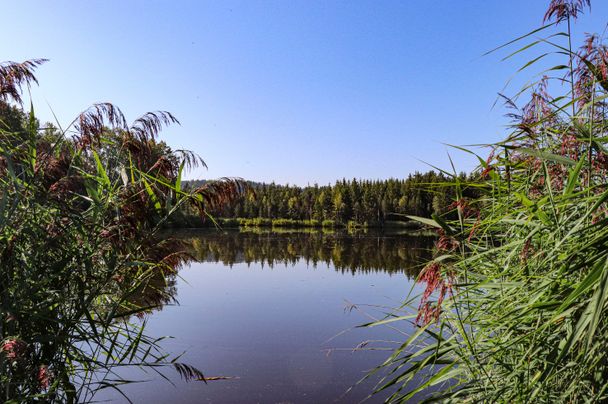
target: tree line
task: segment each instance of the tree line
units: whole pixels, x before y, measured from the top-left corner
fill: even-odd
[[[337,225],[354,224],[368,226],[384,226],[388,222],[404,220],[404,215],[411,215],[429,217],[433,214],[445,214],[451,212],[456,197],[453,177],[432,170],[424,173],[417,172],[404,179],[371,180],[347,179],[338,180],[332,185],[312,185],[304,186],[271,184],[249,182],[250,192],[243,195],[231,204],[226,204],[210,211],[214,217],[222,218],[265,219],[285,219],[310,223],[329,223]],[[461,172],[458,176],[461,183],[470,183],[473,177]],[[201,185],[201,181],[188,181],[186,186],[194,188]],[[472,196],[474,189],[464,189],[465,194]]]

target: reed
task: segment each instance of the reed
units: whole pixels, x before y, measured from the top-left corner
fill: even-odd
[[[22,107],[22,88],[36,83],[35,70],[45,60],[35,60],[22,63],[0,63],[0,293],[0,397],[7,402],[88,402],[99,389],[118,389],[131,381],[122,379],[116,371],[125,366],[135,366],[157,372],[169,365],[185,378],[203,378],[203,374],[195,368],[179,362],[179,357],[169,357],[162,349],[161,340],[145,334],[145,315],[170,299],[157,284],[165,284],[185,258],[178,242],[157,238],[158,230],[180,206],[187,203],[194,204],[203,216],[210,207],[229,201],[241,193],[241,181],[229,179],[212,183],[187,192],[180,187],[183,170],[204,162],[192,152],[171,149],[156,138],[162,128],[178,121],[170,113],[162,111],[147,113],[129,125],[117,106],[108,103],[92,105],[66,127],[39,124],[32,103],[27,110]]]
[[[434,260],[428,263],[417,280],[425,287],[422,295],[405,303],[416,310],[412,315],[398,311],[370,327],[404,320],[414,326],[411,334],[377,370],[391,369],[377,389],[395,388],[389,402],[408,400],[494,402],[605,402],[608,398],[608,188],[608,167],[606,99],[608,95],[608,49],[598,36],[591,35],[579,50],[572,47],[572,32],[577,15],[589,8],[589,1],[552,0],[545,16],[545,25],[494,51],[520,45],[511,52],[511,56],[538,51],[521,69],[537,66],[548,57],[563,58],[559,64],[544,69],[539,79],[511,98],[504,97],[514,123],[506,140],[488,146],[492,149],[487,158],[479,156],[478,183],[468,184],[479,188],[481,197],[464,199],[460,191],[464,185],[453,172],[451,185],[458,197],[452,209],[459,219],[451,220],[436,216],[427,219],[415,218],[439,231]],[[518,108],[525,96],[529,100]]]

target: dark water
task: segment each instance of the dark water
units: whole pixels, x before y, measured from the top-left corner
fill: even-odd
[[[414,276],[428,257],[432,239],[395,234],[370,233],[357,235],[312,233],[194,232],[179,235],[187,239],[194,261],[181,270],[172,288],[177,304],[168,305],[148,317],[147,335],[169,335],[173,337],[162,345],[173,355],[185,352],[181,360],[198,368],[207,376],[227,376],[233,379],[211,381],[207,384],[199,381],[182,382],[177,374],[165,372],[174,386],[153,373],[143,374],[147,382],[125,386],[123,390],[134,402],[157,403],[304,403],[359,402],[367,397],[378,381],[378,377],[356,384],[365,374],[386,359],[394,346],[407,338],[410,329],[404,321],[396,327],[355,328],[398,306],[412,288]],[[104,392],[95,397],[99,400],[127,401],[116,393]],[[121,376],[141,379],[143,373],[126,371]],[[370,397],[369,402],[382,402],[387,394]]]

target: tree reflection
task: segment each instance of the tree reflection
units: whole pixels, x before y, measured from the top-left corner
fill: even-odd
[[[200,262],[220,262],[230,266],[239,263],[259,263],[263,266],[273,267],[277,265],[292,265],[302,260],[313,267],[323,263],[343,273],[352,273],[387,272],[391,273],[402,272],[415,278],[424,263],[428,261],[431,255],[434,238],[430,236],[381,233],[363,233],[359,234],[312,232],[288,232],[250,231],[242,232],[195,231],[181,233],[179,238],[184,241],[193,260]]]

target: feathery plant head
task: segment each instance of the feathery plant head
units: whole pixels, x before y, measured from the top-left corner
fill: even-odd
[[[591,7],[591,0],[552,0],[544,16],[543,22],[547,22],[554,19],[556,24],[558,24],[570,18],[577,19],[579,14],[587,7]]]
[[[565,58],[565,63],[546,69],[541,80],[518,93],[530,96],[520,109],[517,99],[505,97],[513,124],[506,140],[492,145],[489,159],[479,156],[478,179],[469,185],[454,177],[457,201],[454,207],[458,220],[436,217],[423,221],[436,227],[442,234],[435,247],[435,257],[418,279],[427,286],[420,300],[412,306],[419,313],[390,317],[381,322],[407,321],[415,327],[413,333],[382,366],[392,369],[377,389],[398,386],[388,401],[402,401],[414,398],[442,401],[464,400],[490,402],[602,402],[608,400],[608,189],[608,117],[605,100],[608,96],[606,77],[606,50],[598,36],[590,36],[579,50],[572,49],[570,21],[591,5],[589,1],[553,0],[545,16],[545,21],[556,21],[510,43],[521,42],[538,33],[568,22],[568,30],[525,44],[512,54],[528,52],[540,46],[550,47],[541,54],[555,53]],[[466,186],[474,186],[481,194],[480,198],[466,200],[460,192]],[[525,67],[540,61],[543,56],[533,58]],[[562,77],[551,77],[552,72],[564,72]],[[561,88],[563,93],[555,96],[550,93]],[[554,41],[560,37],[566,40],[565,45]]]
[[[167,364],[185,378],[203,378],[201,371],[170,358],[163,351],[159,340],[144,334],[145,315],[172,300],[170,284],[176,271],[189,258],[180,241],[158,237],[158,231],[183,204],[193,203],[205,216],[210,206],[229,202],[243,191],[242,183],[231,178],[192,192],[181,188],[182,170],[204,163],[195,153],[182,150],[174,151],[157,137],[164,127],[179,121],[167,111],[148,112],[129,126],[120,108],[110,103],[96,104],[83,112],[64,131],[52,126],[40,127],[33,110],[22,111],[22,87],[37,82],[34,71],[45,60],[0,64],[0,165],[0,396],[16,402],[43,400],[50,402],[90,401],[97,390],[105,388],[119,389],[119,385],[127,382],[114,373],[117,366],[132,365],[156,371]]]
[[[47,59],[32,59],[21,63],[11,62],[6,62],[0,63],[0,101],[14,101],[20,104],[23,102],[21,96],[23,85],[28,87],[33,83],[38,83],[34,73],[35,69],[42,64],[48,61]]]

